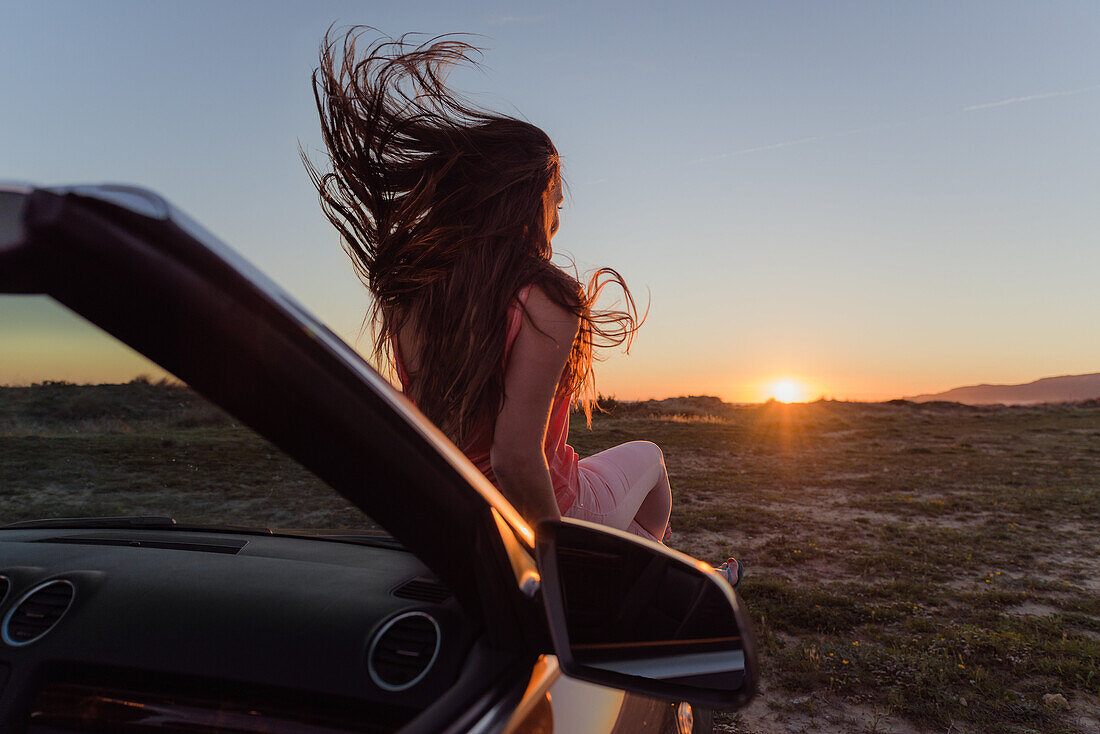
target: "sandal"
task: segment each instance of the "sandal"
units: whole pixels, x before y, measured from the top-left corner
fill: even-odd
[[[739,586],[743,578],[745,566],[743,563],[732,557],[730,557],[726,562],[715,568],[715,571],[724,577],[727,582],[736,590]]]

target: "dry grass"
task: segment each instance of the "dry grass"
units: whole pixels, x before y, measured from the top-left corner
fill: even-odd
[[[137,381],[124,385],[80,386],[52,383],[23,388],[0,388],[0,524],[41,517],[140,515],[170,516],[187,523],[282,528],[331,528],[376,531],[378,527],[309,472],[184,386]]]
[[[973,408],[948,404],[855,404],[825,401],[806,405],[713,406],[693,416],[680,401],[667,407],[674,416],[659,416],[661,403],[619,405],[588,432],[575,423],[574,443],[583,456],[627,440],[649,439],[663,446],[674,490],[673,546],[714,562],[736,554],[749,568],[741,593],[756,623],[765,675],[762,695],[746,712],[719,719],[725,731],[849,731],[1056,732],[1097,731],[1100,711],[1100,404],[1017,408]],[[1068,710],[1042,700],[1055,692],[1069,700]]]

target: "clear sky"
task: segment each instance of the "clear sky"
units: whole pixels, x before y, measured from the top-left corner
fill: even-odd
[[[160,192],[243,253],[353,343],[367,302],[298,160],[298,143],[315,152],[321,144],[308,80],[328,24],[372,24],[389,34],[475,32],[486,51],[481,70],[455,72],[452,81],[484,105],[518,113],[547,130],[562,153],[570,190],[554,250],[570,252],[582,268],[617,267],[651,311],[630,355],[612,354],[596,371],[601,392],[626,399],[709,393],[733,401],[763,399],[767,384],[783,376],[803,382],[807,397],[881,399],[980,382],[1020,382],[1051,375],[1100,371],[1100,52],[1100,2],[540,2],[55,2],[0,3],[0,178],[46,184],[113,181],[140,184]],[[101,365],[65,336],[63,320],[14,327],[26,308],[0,298],[0,384],[38,379],[129,379],[132,364]]]

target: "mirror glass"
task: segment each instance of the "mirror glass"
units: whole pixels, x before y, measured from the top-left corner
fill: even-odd
[[[576,665],[613,674],[636,676],[711,691],[735,691],[744,687],[746,672],[746,650],[735,612],[732,593],[712,571],[648,544],[578,525],[564,523],[557,529],[556,560],[568,641]]]

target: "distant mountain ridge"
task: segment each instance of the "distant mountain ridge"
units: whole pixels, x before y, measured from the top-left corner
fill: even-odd
[[[1069,402],[1100,398],[1100,372],[1090,374],[1062,376],[1042,378],[1026,384],[1006,385],[983,384],[955,388],[941,393],[921,395],[905,398],[914,402],[947,401],[975,405],[1005,404],[1010,405]]]

